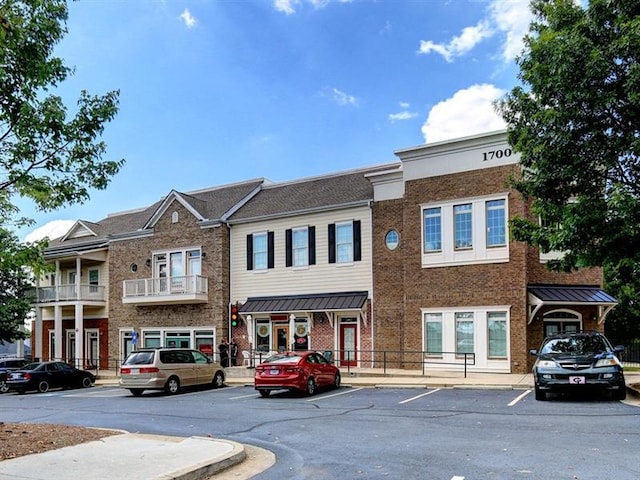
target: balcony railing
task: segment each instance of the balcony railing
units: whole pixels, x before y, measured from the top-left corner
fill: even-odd
[[[104,286],[98,285],[91,285],[83,284],[79,286],[72,284],[64,285],[44,287],[36,287],[36,302],[41,303],[67,301],[93,301],[104,302],[106,299],[106,290]]]
[[[123,303],[144,304],[198,303],[204,303],[208,301],[208,278],[200,275],[190,275],[188,276],[182,276],[128,280],[123,281]]]

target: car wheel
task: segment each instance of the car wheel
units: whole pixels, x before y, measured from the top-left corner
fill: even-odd
[[[307,381],[307,392],[309,396],[311,396],[315,394],[316,388],[315,380],[313,378],[309,378]]]
[[[48,391],[49,390],[49,386],[48,382],[44,381],[39,382],[38,387],[38,391],[42,393],[44,393]]]
[[[336,373],[334,380],[333,385],[335,389],[339,389],[341,384],[341,377],[340,373]]]
[[[84,388],[88,388],[92,386],[93,384],[92,380],[88,377],[84,377],[82,380],[82,387]]]
[[[271,391],[269,390],[259,390],[259,393],[261,397],[265,398],[270,396]]]
[[[224,386],[224,375],[219,371],[215,373],[215,374],[212,381],[212,384],[214,388],[220,388]]]
[[[613,400],[621,401],[626,399],[627,392],[626,388],[626,384],[623,380],[619,385],[619,389],[612,391],[612,396]]]
[[[538,386],[535,386],[535,399],[538,401],[546,401],[547,399],[547,394],[546,392],[541,390]]]
[[[143,389],[129,389],[131,394],[135,397],[139,397],[142,395],[143,391]]]
[[[166,384],[165,385],[165,392],[169,394],[176,394],[179,390],[180,386],[180,382],[178,378],[174,376],[168,379]]]
[[[5,393],[8,391],[8,387],[5,381],[0,381],[0,393]]]

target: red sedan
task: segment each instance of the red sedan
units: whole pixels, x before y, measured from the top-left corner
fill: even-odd
[[[272,390],[288,390],[305,392],[309,395],[313,395],[317,389],[325,387],[334,388],[340,388],[341,377],[339,369],[318,352],[287,352],[273,355],[256,367],[254,385],[262,397],[268,397]]]

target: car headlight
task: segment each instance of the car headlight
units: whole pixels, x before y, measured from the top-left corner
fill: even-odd
[[[540,360],[537,365],[538,367],[543,368],[554,368],[557,366],[556,365],[555,361],[549,360]]]
[[[595,367],[617,366],[622,366],[618,359],[616,357],[612,357],[610,358],[604,358],[600,359],[596,362]]]

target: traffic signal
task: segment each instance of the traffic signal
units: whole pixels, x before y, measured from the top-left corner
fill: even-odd
[[[230,315],[230,323],[232,328],[237,327],[239,324],[238,308],[235,304],[231,306]]]

